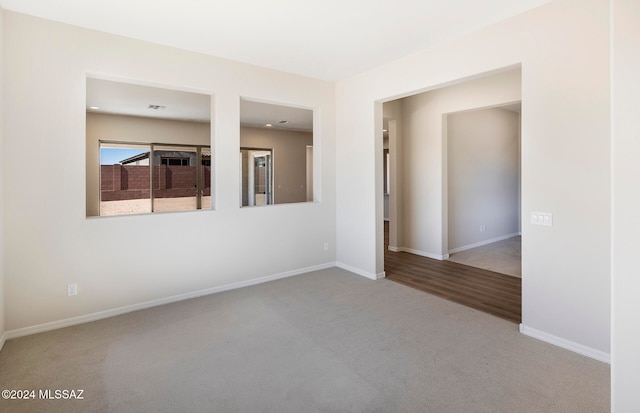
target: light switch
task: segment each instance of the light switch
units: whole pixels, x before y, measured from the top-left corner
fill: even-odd
[[[537,212],[531,212],[531,224],[535,225],[548,226],[552,226],[553,224],[553,214],[551,213]]]

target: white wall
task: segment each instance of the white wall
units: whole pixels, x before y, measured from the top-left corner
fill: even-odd
[[[622,413],[640,411],[640,327],[640,280],[637,255],[640,242],[640,193],[638,189],[640,173],[640,107],[637,100],[640,95],[640,83],[637,78],[640,71],[640,3],[634,0],[612,0],[613,43],[612,102],[613,162],[613,296],[612,377],[612,411]]]
[[[7,220],[5,225],[6,329],[15,335],[28,330],[19,329],[192,292],[219,287],[335,262],[335,154],[334,84],[57,23],[5,11],[5,98],[12,103],[5,108],[5,153],[27,154],[29,162],[18,156],[4,157],[3,165],[11,174],[4,191]],[[85,218],[85,81],[87,73],[159,86],[165,85],[214,95],[212,127],[217,209],[191,212]],[[285,105],[315,108],[314,127],[318,191],[321,202],[279,205],[262,208],[239,208],[239,96],[249,96]],[[66,297],[66,285],[71,282],[78,283],[78,296]],[[270,237],[246,237],[248,233],[270,234]],[[330,251],[323,251],[324,242],[330,242]]]
[[[5,271],[4,248],[4,185],[4,161],[0,167],[0,351],[4,344],[5,322]],[[4,74],[3,76],[4,68],[4,11],[0,6],[0,160],[4,160]]]
[[[382,163],[375,156],[381,149],[382,102],[443,86],[502,68],[522,64],[522,186],[523,234],[523,332],[605,360],[610,353],[610,242],[609,219],[610,210],[609,85],[609,5],[607,0],[558,0],[539,8],[443,45],[411,55],[338,83],[336,88],[337,126],[337,211],[338,261],[365,274],[376,275],[383,271],[382,240],[382,196],[378,195],[382,174]],[[405,188],[405,192],[441,193],[441,151],[437,142],[428,150],[427,142],[404,149],[440,169]],[[435,208],[418,211],[423,217],[419,225],[421,232],[442,233],[441,195],[436,195]],[[531,211],[554,213],[554,227],[531,226],[526,218]],[[416,239],[423,251],[441,251],[442,243]],[[359,163],[355,169],[352,160],[357,152]]]
[[[517,234],[519,230],[519,154],[518,134],[519,126],[519,113],[507,110],[496,108],[455,113],[447,116],[447,144],[448,226],[448,247],[449,251],[466,247],[493,239]],[[485,226],[486,231],[480,231],[480,226]]]

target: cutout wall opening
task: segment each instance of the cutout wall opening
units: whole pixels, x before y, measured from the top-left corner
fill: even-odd
[[[241,98],[240,103],[240,203],[240,207],[261,206],[290,203],[314,202],[313,177],[314,140],[313,121],[313,110],[308,109],[254,101],[246,98]]]
[[[211,148],[211,95],[91,78],[87,78],[86,113],[87,172],[87,216],[107,216],[212,209],[212,178],[214,158]]]

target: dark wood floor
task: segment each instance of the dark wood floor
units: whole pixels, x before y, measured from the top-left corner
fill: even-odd
[[[388,279],[446,299],[502,318],[515,323],[521,323],[521,279],[511,276],[447,261],[441,261],[403,252],[392,252],[388,250],[388,223],[385,221],[385,272]]]

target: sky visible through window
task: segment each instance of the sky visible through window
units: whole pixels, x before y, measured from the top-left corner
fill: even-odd
[[[110,148],[104,147],[100,149],[100,164],[105,165],[112,165],[117,164],[121,161],[130,157],[149,151],[148,149],[140,149],[118,148]]]

